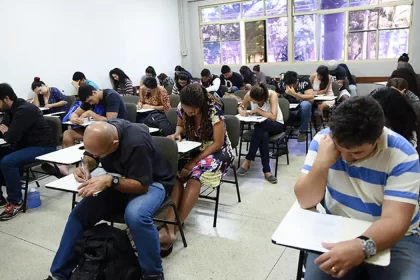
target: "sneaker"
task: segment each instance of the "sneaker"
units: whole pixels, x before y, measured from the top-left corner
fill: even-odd
[[[5,208],[7,204],[7,200],[2,196],[0,198],[0,209]]]
[[[271,176],[265,176],[265,179],[269,182],[273,184],[277,184],[278,180],[277,179],[274,175],[269,175]]]
[[[305,132],[301,132],[298,137],[297,141],[299,142],[303,142],[306,141],[307,137],[307,136]]]
[[[23,203],[17,205],[11,204],[13,203],[8,202],[4,211],[0,215],[0,221],[6,221],[12,219],[22,212],[23,212]]]

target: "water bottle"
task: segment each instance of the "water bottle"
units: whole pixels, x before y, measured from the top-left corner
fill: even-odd
[[[27,202],[28,208],[33,209],[33,208],[37,208],[41,206],[40,192],[36,191],[35,187],[34,189],[33,187],[28,195]]]

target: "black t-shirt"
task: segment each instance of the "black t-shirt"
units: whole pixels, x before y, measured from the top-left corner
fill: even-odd
[[[103,100],[98,104],[104,106],[104,111],[106,115],[107,112],[118,113],[117,118],[128,120],[129,120],[129,117],[127,109],[123,100],[119,93],[111,89],[107,89],[103,90]],[[92,105],[88,103],[84,102],[80,107],[82,110],[87,111],[92,109]]]
[[[119,137],[119,148],[113,153],[105,157],[100,159],[103,168],[110,173],[117,173],[124,177],[138,181],[144,186],[148,186],[155,182],[161,183],[165,188],[167,195],[170,194],[175,183],[175,171],[171,167],[169,163],[164,157],[162,153],[158,148],[151,135],[137,124],[132,123],[128,121],[119,119],[111,119],[106,121],[117,128]]]
[[[232,76],[228,79],[225,79],[223,75],[224,74],[220,75],[221,83],[221,85],[226,86],[229,90],[234,86],[240,88],[244,86],[244,83],[242,75],[236,72],[232,72]]]
[[[285,82],[281,81],[277,84],[276,91],[283,95],[283,97],[287,99],[290,103],[299,103],[302,101],[286,93],[286,87]],[[313,89],[312,85],[309,79],[305,77],[299,79],[297,87],[295,89],[296,93],[300,94],[304,94],[305,91]]]
[[[332,80],[335,81],[336,81],[340,80],[345,81],[346,77],[346,71],[343,67],[339,66],[334,70],[333,71],[329,71],[329,74],[332,76]],[[342,90],[345,88],[344,84],[343,83],[343,87],[339,89]]]

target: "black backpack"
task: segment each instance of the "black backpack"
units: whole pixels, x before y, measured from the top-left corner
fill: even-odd
[[[144,124],[148,126],[154,128],[158,128],[161,136],[167,136],[173,134],[175,131],[171,124],[167,118],[166,114],[162,111],[158,110],[153,110],[155,111],[151,111],[144,121]]]
[[[111,227],[108,224],[102,223],[89,230],[84,231],[82,238],[75,243],[75,254],[78,259],[78,264],[76,268],[73,272],[70,280],[114,280],[118,279],[139,280],[142,275],[137,257],[125,231]]]

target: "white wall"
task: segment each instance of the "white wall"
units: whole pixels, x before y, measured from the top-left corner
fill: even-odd
[[[188,55],[183,57],[182,63],[183,67],[190,71],[194,76],[198,76],[203,68],[208,68],[215,74],[220,74],[220,65],[215,66],[209,65],[204,66],[202,59],[200,41],[199,14],[198,7],[201,6],[229,2],[221,0],[204,0],[193,2],[188,2],[188,0],[183,0],[185,21],[186,42],[188,51]],[[346,62],[353,74],[360,77],[385,76],[389,76],[396,67],[397,63],[397,59],[391,60],[370,62],[362,61],[354,61]],[[413,9],[413,23],[411,31],[412,35],[411,40],[411,44],[409,48],[410,61],[418,74],[420,71],[420,57],[417,50],[420,50],[420,0],[416,0]],[[261,64],[262,70],[266,75],[273,76],[279,76],[279,73],[285,72],[289,70],[294,71],[300,74],[312,74],[322,62],[315,62],[313,63],[295,63],[273,64]],[[368,93],[377,86],[364,84],[358,86],[362,93]],[[239,72],[240,65],[232,65],[232,69]]]
[[[121,68],[132,80],[134,85],[138,85],[147,65],[153,65],[158,73],[165,72],[172,75],[175,66],[181,63],[177,1],[173,0],[60,0],[6,0],[0,2],[0,82],[9,82],[21,98],[33,97],[30,87],[34,77],[39,76],[48,85],[57,87],[69,94],[74,94],[75,90],[70,83],[74,71],[82,71],[90,79],[96,82],[102,88],[110,88],[109,71],[116,67]]]

